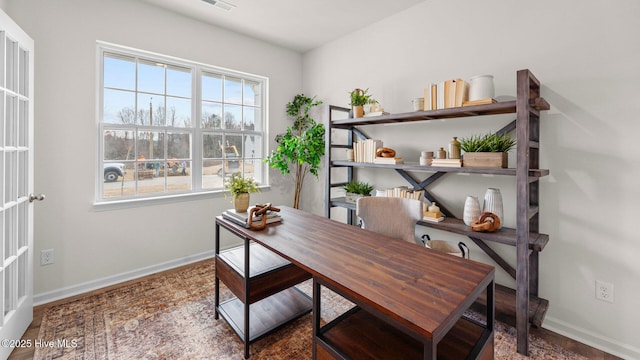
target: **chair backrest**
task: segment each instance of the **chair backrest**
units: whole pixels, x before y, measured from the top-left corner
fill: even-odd
[[[367,197],[359,198],[356,204],[356,215],[362,219],[363,225],[362,227],[369,230],[396,238],[402,239],[412,243],[417,243],[415,237],[415,229],[417,221],[421,220],[423,215],[423,205],[421,201],[413,199],[386,197],[372,197]]]

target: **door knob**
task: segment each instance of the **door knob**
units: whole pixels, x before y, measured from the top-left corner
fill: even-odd
[[[43,194],[37,194],[31,193],[29,196],[29,202],[33,202],[36,200],[41,201],[45,199],[45,195]]]

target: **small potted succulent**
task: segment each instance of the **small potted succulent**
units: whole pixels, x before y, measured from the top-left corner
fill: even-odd
[[[245,178],[239,173],[235,173],[225,180],[224,185],[225,189],[229,190],[232,196],[232,201],[234,204],[235,211],[241,213],[246,212],[249,206],[250,200],[250,193],[254,193],[259,192],[258,184],[253,178]]]
[[[464,151],[463,162],[463,167],[497,167],[506,168],[508,164],[508,151],[512,149],[516,144],[516,140],[507,134],[492,133],[494,134],[474,135],[467,138],[460,139],[460,149]]]
[[[354,118],[360,118],[364,116],[364,105],[377,103],[377,101],[371,97],[368,93],[368,89],[361,89],[357,88],[350,92],[350,100],[351,98],[350,104],[353,108]]]
[[[343,186],[346,191],[346,202],[351,203],[356,203],[358,198],[366,196],[370,196],[371,191],[373,190],[373,186],[365,182],[352,181]]]

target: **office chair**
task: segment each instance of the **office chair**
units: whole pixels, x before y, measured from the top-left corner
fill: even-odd
[[[415,233],[416,222],[422,219],[423,211],[423,205],[421,201],[413,199],[388,197],[368,197],[358,198],[356,205],[356,214],[362,221],[362,228],[396,238],[402,239],[415,244],[421,244],[416,240]]]

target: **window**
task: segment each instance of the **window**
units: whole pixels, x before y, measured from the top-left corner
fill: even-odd
[[[258,183],[266,185],[268,181],[266,167],[263,162],[266,121],[265,103],[267,83],[266,78],[150,53],[101,44],[99,48],[100,65],[99,164],[97,203],[144,198],[152,198],[183,194],[214,192],[223,190],[223,180],[235,172],[254,178]]]

